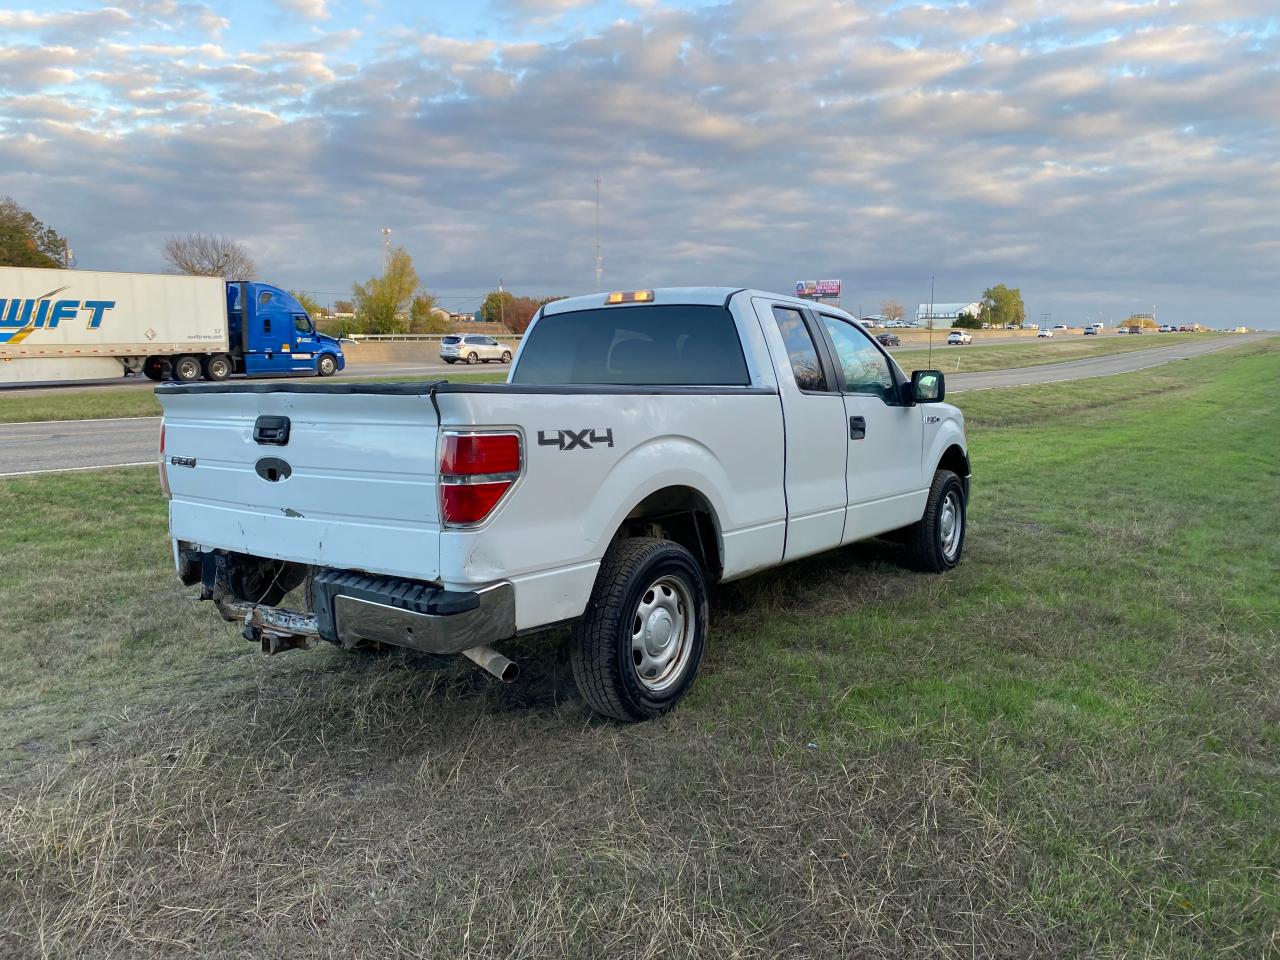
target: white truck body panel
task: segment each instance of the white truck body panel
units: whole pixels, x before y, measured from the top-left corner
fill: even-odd
[[[165,410],[165,461],[171,491],[170,524],[175,545],[203,552],[217,550],[430,582],[448,591],[479,591],[502,583],[514,585],[514,630],[527,631],[582,616],[603,555],[639,504],[653,493],[688,492],[710,512],[723,581],[909,524],[920,518],[938,460],[954,445],[964,450],[963,417],[947,403],[891,404],[871,395],[800,391],[773,312],[774,305],[850,318],[837,309],[749,290],[690,288],[658,291],[658,304],[727,306],[741,344],[749,382],[740,386],[676,387],[494,384],[165,386],[158,391]],[[475,526],[452,526],[441,523],[440,446],[446,431],[516,433],[521,439],[520,475],[494,510]],[[259,416],[288,416],[292,426],[287,445],[273,448],[254,441],[254,423]],[[547,304],[543,317],[604,306],[602,294]],[[293,469],[287,480],[264,482],[259,461],[277,454]],[[537,318],[514,358],[512,380],[537,332]],[[591,437],[587,444],[564,443],[565,431]],[[866,437],[852,437],[853,419],[862,418]],[[647,310],[640,304],[609,309]]]
[[[226,351],[228,331],[225,284],[221,278],[0,266],[0,359],[106,357]],[[53,321],[56,306],[68,304],[54,325]],[[112,303],[95,312],[89,303]]]

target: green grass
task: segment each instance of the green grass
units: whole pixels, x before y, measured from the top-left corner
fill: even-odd
[[[718,588],[708,657],[694,694],[670,717],[627,728],[592,719],[572,693],[561,632],[514,645],[523,679],[500,688],[468,668],[433,672],[412,656],[358,657],[327,648],[265,659],[173,580],[154,471],[140,469],[3,481],[0,664],[0,955],[868,957],[1263,957],[1280,955],[1280,590],[1280,461],[1276,460],[1280,348],[1272,341],[1125,376],[963,396],[976,475],[966,560],[951,575],[927,577],[900,569],[895,546],[870,542]]]
[[[161,415],[161,408],[151,389],[144,387],[95,387],[83,389],[41,389],[37,391],[19,390],[0,392],[0,423],[157,416]],[[504,373],[450,374],[447,379],[458,381],[502,382],[507,378]],[[389,377],[361,377],[343,376],[337,382],[401,382],[415,378],[407,376]],[[441,379],[437,377],[423,377],[423,379]]]
[[[1021,343],[985,346],[978,341],[966,346],[946,346],[946,332],[940,330],[932,351],[916,347],[893,349],[893,356],[905,370],[922,369],[930,363],[947,373],[961,373],[997,370],[1062,362],[1218,338],[1222,334],[1194,334],[1122,336],[1107,335],[1087,338],[1081,335],[1068,336],[1061,333],[1052,340],[1031,339]]]

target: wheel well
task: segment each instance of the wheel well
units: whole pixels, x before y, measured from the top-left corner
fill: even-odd
[[[708,581],[718,581],[723,569],[718,522],[713,510],[703,495],[693,488],[685,486],[671,486],[651,493],[632,509],[624,520],[615,537],[652,536],[676,542],[688,549],[701,564]]]
[[[970,478],[971,471],[967,455],[959,445],[953,444],[943,453],[936,469],[945,469],[955,473],[961,480],[966,500],[969,494]]]

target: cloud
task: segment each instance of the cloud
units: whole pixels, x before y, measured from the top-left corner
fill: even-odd
[[[153,270],[164,234],[197,230],[238,235],[253,248],[266,275],[288,285],[333,294],[377,269],[382,225],[410,250],[432,289],[462,298],[504,279],[519,291],[565,294],[593,288],[594,176],[603,176],[605,277],[620,286],[724,282],[784,289],[802,276],[842,276],[854,299],[914,302],[929,274],[939,277],[939,299],[970,300],[995,281],[1022,286],[1032,312],[1124,311],[1156,300],[1186,319],[1207,320],[1223,303],[1261,313],[1280,277],[1273,230],[1280,217],[1280,39],[1256,0],[1189,0],[1183,3],[997,0],[979,6],[748,0],[693,9],[641,5],[596,33],[583,33],[555,3],[535,8],[567,17],[556,38],[545,42],[391,30],[336,21],[330,31],[304,26],[245,46],[246,31],[231,29],[217,42],[198,23],[209,8],[170,0],[133,0],[122,8],[130,23],[12,13],[13,27],[47,40],[0,50],[0,169],[21,171],[12,191],[76,240],[82,265]],[[92,22],[105,39],[78,44],[62,38]]]
[[[285,12],[311,20],[324,20],[329,19],[328,0],[272,0],[275,4]]]

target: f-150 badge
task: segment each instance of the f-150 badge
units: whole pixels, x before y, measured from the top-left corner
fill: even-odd
[[[555,446],[564,451],[576,449],[591,449],[597,445],[614,446],[612,428],[607,428],[602,431],[594,428],[587,428],[580,430],[563,429],[556,431],[538,431],[538,445]]]

